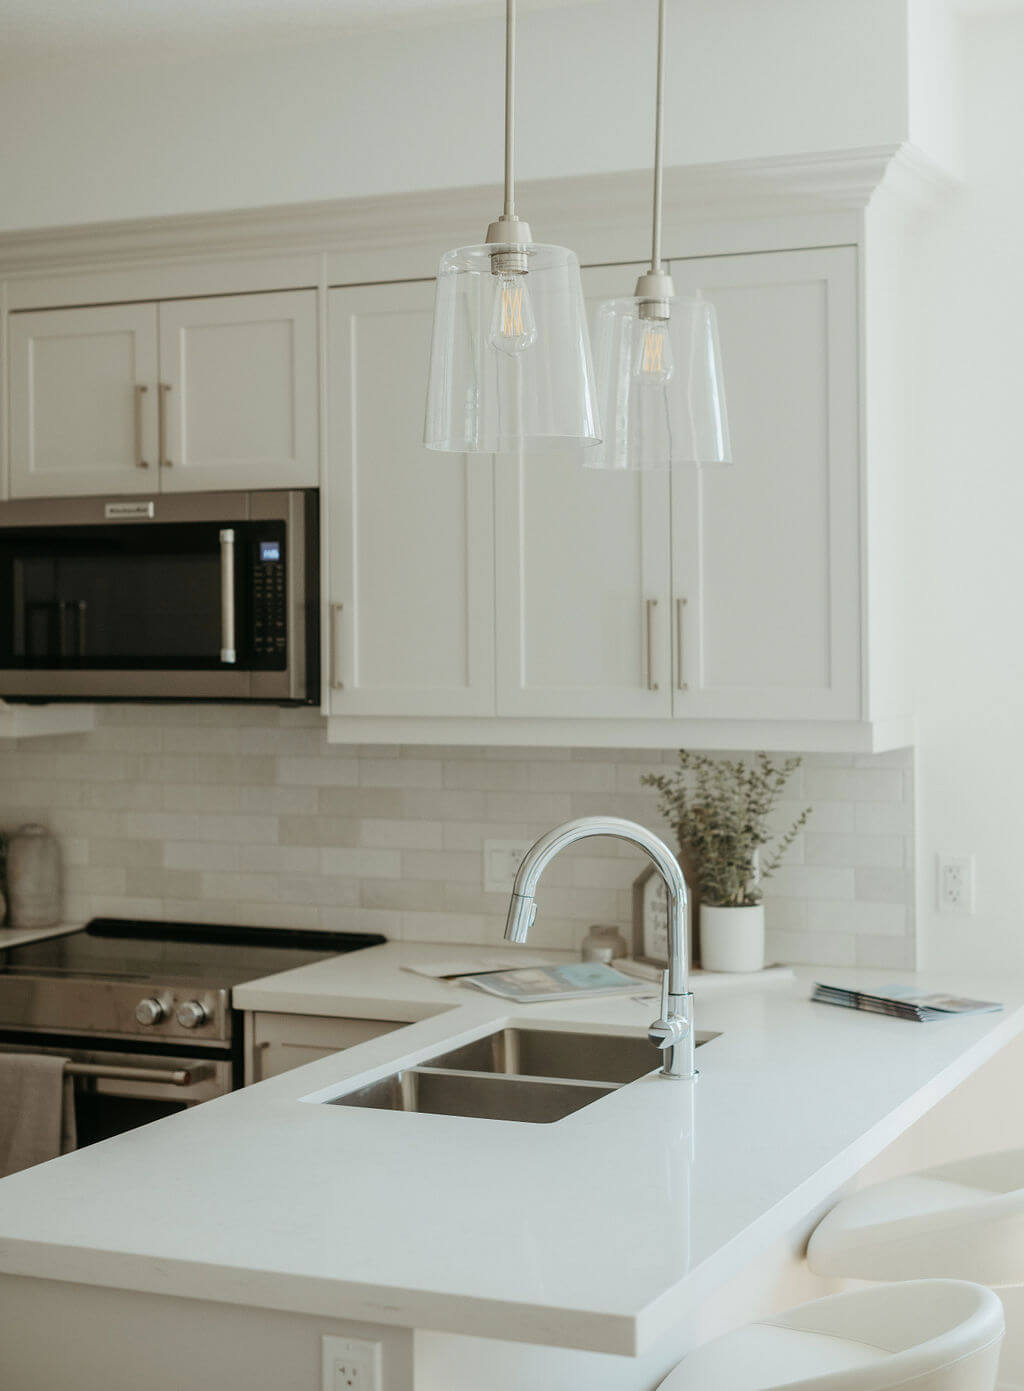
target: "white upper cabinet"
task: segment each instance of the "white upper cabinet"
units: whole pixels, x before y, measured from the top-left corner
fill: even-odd
[[[673,714],[682,717],[765,720],[856,720],[861,712],[857,286],[855,249],[843,248],[708,258],[672,264],[678,293],[704,293],[717,309],[734,461],[730,467],[675,468],[672,478],[673,636],[676,648]]]
[[[294,291],[18,313],[10,315],[11,496],[18,498],[77,495],[316,486],[318,479],[318,349],[316,291]]]
[[[316,291],[308,290],[173,301],[159,305],[161,389],[164,415],[161,479],[164,492],[317,486],[318,477],[318,360]]]
[[[497,712],[507,716],[602,717],[670,716],[671,712],[669,481],[667,472],[614,472],[583,467],[584,450],[499,457],[496,476],[496,558]],[[583,271],[584,291],[590,311],[603,299],[630,293],[641,267],[620,266]]]
[[[9,319],[10,403],[10,491],[15,498],[154,491],[157,487],[157,307],[151,303],[14,313]]]
[[[328,317],[329,443],[326,506],[328,515],[325,593],[330,600],[325,649],[330,713],[384,715],[492,715],[494,710],[493,461],[490,456],[466,456],[426,451],[422,438],[434,290],[432,281],[330,290]]]

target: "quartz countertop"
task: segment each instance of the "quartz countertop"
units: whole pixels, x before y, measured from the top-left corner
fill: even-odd
[[[10,948],[78,931],[82,927],[82,923],[73,923],[34,928],[20,928],[6,927],[0,928],[0,952]]]
[[[825,969],[797,971],[796,980],[696,993],[696,1025],[721,1035],[697,1051],[701,1077],[695,1085],[648,1075],[554,1124],[536,1125],[333,1106],[318,1103],[506,1024],[643,1034],[653,1016],[651,988],[638,982],[637,996],[515,1008],[460,986],[429,981],[398,968],[435,948],[390,944],[252,984],[239,993],[246,1005],[419,1021],[250,1088],[0,1181],[0,1271],[364,1321],[624,1354],[641,1354],[738,1271],[816,1211],[852,1176],[1024,1028],[1024,982]],[[1005,1011],[923,1025],[810,1003],[811,982],[817,978],[871,989],[899,980],[1006,1002]]]

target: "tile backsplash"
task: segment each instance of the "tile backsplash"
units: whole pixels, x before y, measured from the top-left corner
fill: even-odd
[[[27,820],[45,821],[63,841],[68,920],[106,914],[379,932],[390,938],[480,943],[501,941],[507,897],[483,889],[483,841],[492,838],[530,838],[569,817],[601,812],[631,817],[666,835],[652,790],[640,786],[641,773],[673,761],[675,752],[525,748],[328,746],[316,711],[213,707],[110,706],[101,709],[94,733],[21,741],[0,751],[0,825],[9,828]],[[913,763],[911,751],[874,756],[808,755],[788,788],[779,824],[811,804],[814,812],[782,868],[766,886],[770,954],[775,960],[905,968],[913,965]],[[547,870],[532,944],[573,948],[594,922],[630,923],[632,882],[645,863],[639,853],[609,840],[593,840],[571,848]]]

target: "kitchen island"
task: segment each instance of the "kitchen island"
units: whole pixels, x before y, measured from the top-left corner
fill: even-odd
[[[650,1074],[549,1125],[327,1105],[334,1098],[506,1026],[643,1035],[656,1010],[651,988],[638,982],[635,997],[519,1007],[402,971],[401,965],[466,949],[388,945],[254,983],[238,992],[243,1007],[344,1013],[400,1019],[427,1016],[367,1043],[0,1182],[0,1369],[14,1357],[19,1391],[58,1385],[71,1367],[92,1369],[85,1383],[127,1388],[149,1363],[148,1386],[178,1387],[181,1367],[163,1372],[163,1345],[201,1348],[205,1366],[237,1368],[232,1386],[319,1388],[319,1334],[337,1331],[384,1342],[384,1389],[489,1387],[648,1387],[695,1342],[761,1311],[827,1291],[799,1259],[805,1238],[839,1191],[872,1166],[918,1162],[913,1137],[937,1161],[936,1135],[949,1135],[949,1153],[1020,1142],[1003,1116],[990,1134],[961,1120],[986,1090],[985,1075],[1008,1064],[1024,1025],[1024,989],[1007,981],[920,979],[919,984],[1005,1001],[1004,1012],[919,1025],[809,1003],[813,978],[878,987],[895,979],[894,973],[800,970],[793,981],[696,990],[696,1027],[718,1034],[697,1052],[702,1076],[695,1085]],[[50,1331],[76,1322],[82,1331],[78,1362],[64,1362]],[[274,1356],[290,1357],[287,1384]]]

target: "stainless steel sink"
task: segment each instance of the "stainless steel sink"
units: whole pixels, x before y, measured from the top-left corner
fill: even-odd
[[[328,1104],[441,1115],[534,1123],[555,1122],[615,1090],[613,1086],[562,1079],[545,1080],[419,1067],[404,1070],[352,1093],[334,1099]]]
[[[646,1038],[510,1027],[434,1056],[419,1065],[399,1071],[359,1089],[330,1099],[330,1105],[531,1123],[550,1123],[561,1119],[660,1067],[659,1054]],[[713,1033],[697,1033],[695,1041],[698,1047],[718,1036]]]
[[[533,1078],[560,1078],[626,1084],[660,1067],[660,1053],[646,1038],[537,1029],[526,1029],[509,1027],[429,1059],[430,1068],[450,1068],[477,1072],[520,1075]],[[698,1031],[695,1041],[697,1048],[714,1038],[717,1034]]]

